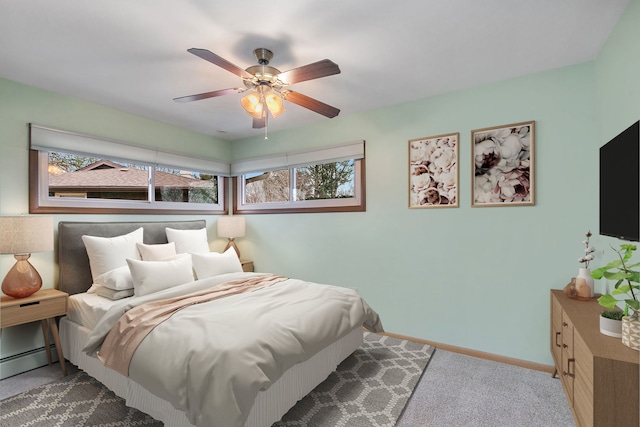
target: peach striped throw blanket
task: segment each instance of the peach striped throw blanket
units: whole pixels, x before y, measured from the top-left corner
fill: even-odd
[[[250,292],[268,287],[287,279],[286,277],[270,274],[226,282],[207,290],[193,293],[182,296],[164,300],[150,302],[133,308],[125,313],[107,335],[98,353],[99,359],[107,366],[128,377],[131,360],[138,346],[155,327],[169,318],[178,311],[192,305],[203,303],[232,295]]]

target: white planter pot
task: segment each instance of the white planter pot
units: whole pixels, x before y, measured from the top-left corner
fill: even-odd
[[[603,334],[611,337],[620,338],[622,337],[622,320],[617,320],[611,319],[600,316],[600,332]]]

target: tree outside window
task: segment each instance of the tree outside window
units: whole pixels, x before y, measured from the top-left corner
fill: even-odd
[[[364,166],[363,159],[316,164],[287,169],[247,174],[237,179],[236,190],[237,195],[234,207],[234,212],[241,213],[308,212],[339,211],[364,211]]]

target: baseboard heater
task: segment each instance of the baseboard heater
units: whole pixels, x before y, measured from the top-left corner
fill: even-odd
[[[47,355],[44,346],[35,349],[9,356],[0,359],[0,380],[38,368],[47,365],[48,363]],[[52,358],[52,362],[57,362],[58,359],[55,345],[52,344],[50,349]]]

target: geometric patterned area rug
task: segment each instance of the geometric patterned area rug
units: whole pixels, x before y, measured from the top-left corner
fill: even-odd
[[[297,403],[274,427],[304,426],[313,427],[394,427],[414,389],[426,368],[436,348],[431,346],[372,333],[365,332],[364,345],[343,361],[331,375],[308,395]]]
[[[103,385],[82,371],[74,374],[6,399],[0,402],[0,426],[64,427],[71,426],[83,427],[88,426],[120,427],[135,426],[145,426],[162,427],[162,423],[135,409],[126,406],[123,399],[117,396]]]
[[[297,403],[274,427],[388,427],[395,425],[421,376],[426,368],[435,349],[430,346],[376,334],[365,332],[364,344],[338,366],[337,370],[307,396]],[[86,427],[93,426],[110,427],[145,426],[161,427],[162,423],[135,409],[126,406],[123,399],[117,396],[98,381],[81,371],[75,374],[0,401],[0,426],[65,427],[69,426]]]

